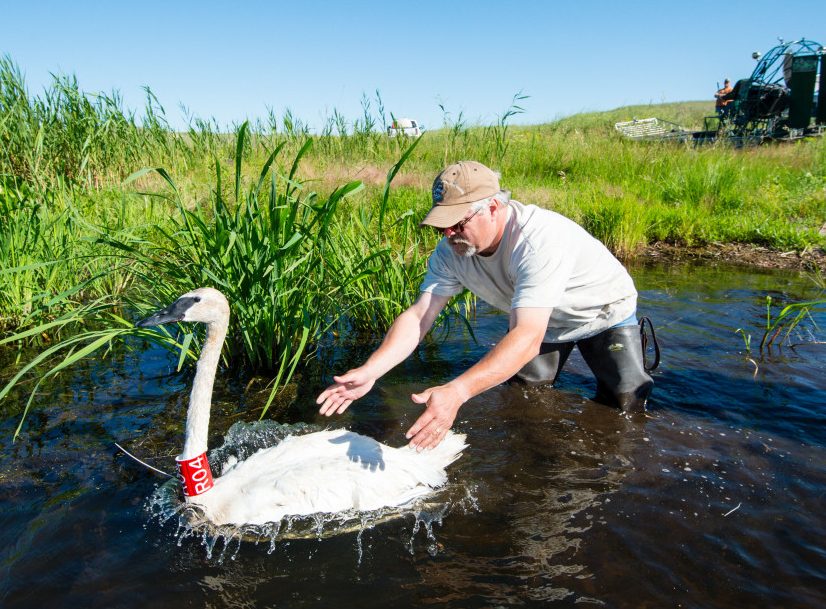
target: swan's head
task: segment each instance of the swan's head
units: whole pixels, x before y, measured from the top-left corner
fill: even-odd
[[[213,288],[198,288],[181,296],[169,306],[147,318],[140,321],[135,325],[139,327],[146,327],[178,322],[199,322],[208,324],[217,323],[226,324],[229,317],[229,305],[227,300],[221,292]]]

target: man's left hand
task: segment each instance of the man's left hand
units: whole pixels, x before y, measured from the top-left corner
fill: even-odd
[[[426,404],[426,408],[405,436],[410,440],[410,445],[418,451],[435,447],[442,441],[453,424],[460,407],[466,400],[455,386],[448,384],[427,389],[419,394],[412,394],[411,398],[415,403]]]

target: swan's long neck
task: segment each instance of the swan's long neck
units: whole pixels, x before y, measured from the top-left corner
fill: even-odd
[[[222,348],[227,331],[227,321],[219,322],[212,322],[207,325],[206,337],[198,363],[191,393],[187,416],[184,447],[181,458],[185,460],[194,458],[202,454],[207,450],[208,438],[208,432],[213,386]]]

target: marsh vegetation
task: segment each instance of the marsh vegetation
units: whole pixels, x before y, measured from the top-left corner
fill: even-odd
[[[335,111],[315,133],[290,110],[227,128],[185,112],[187,130],[173,130],[158,100],[147,87],[145,108],[139,113],[125,107],[118,93],[91,95],[80,90],[76,78],[57,76],[44,92],[32,95],[11,58],[2,58],[0,64],[0,346],[12,354],[0,400],[19,383],[33,397],[38,384],[81,359],[105,352],[125,336],[138,336],[180,350],[180,365],[196,357],[200,336],[182,328],[167,335],[134,330],[132,319],[194,286],[211,285],[223,290],[234,304],[233,323],[224,357],[226,366],[245,374],[265,373],[272,380],[270,401],[289,381],[324,335],[378,337],[415,296],[436,233],[418,229],[417,219],[428,209],[431,178],[450,160],[474,158],[498,169],[516,199],[552,208],[578,221],[622,258],[632,259],[654,241],[688,245],[717,242],[758,244],[787,251],[804,251],[825,245],[819,230],[826,215],[826,140],[751,149],[627,141],[613,131],[614,121],[654,115],[698,129],[711,103],[670,104],[577,115],[539,126],[513,126],[527,99],[519,93],[488,126],[473,125],[443,107],[443,126],[415,141],[384,136],[390,119],[379,93],[362,99],[363,115],[351,121]],[[468,295],[456,300],[439,323],[462,322],[474,303]],[[37,356],[22,355],[30,347]]]

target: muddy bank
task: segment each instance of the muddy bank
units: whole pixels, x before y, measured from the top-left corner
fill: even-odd
[[[694,247],[682,246],[659,242],[647,247],[636,260],[647,262],[682,262],[697,261],[705,263],[719,263],[736,264],[756,268],[814,271],[826,269],[826,251],[820,248],[807,252],[785,251],[748,244],[725,244],[717,243]]]

